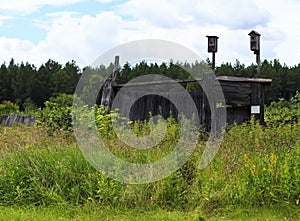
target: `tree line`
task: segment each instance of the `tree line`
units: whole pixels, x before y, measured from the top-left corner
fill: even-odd
[[[9,101],[18,105],[21,110],[28,105],[33,105],[37,107],[44,107],[45,102],[51,98],[60,94],[73,94],[76,88],[78,82],[84,70],[89,69],[89,66],[82,70],[77,66],[75,61],[68,62],[64,65],[50,59],[38,68],[31,64],[27,63],[16,64],[12,58],[8,64],[3,63],[0,68],[0,104],[4,101]],[[288,99],[295,95],[300,89],[300,64],[290,67],[275,60],[271,61],[263,60],[261,68],[261,78],[271,78],[273,81],[271,85],[265,88],[265,99],[268,104],[281,98]],[[127,63],[118,70],[118,74],[117,83],[125,83],[139,76],[146,74],[160,74],[175,79],[186,79],[191,78],[191,73],[197,73],[202,70],[206,63],[211,64],[209,60],[206,62],[197,62],[193,64],[180,64],[172,62],[159,64],[154,63],[141,62],[132,67]],[[216,68],[216,76],[222,76],[253,77],[257,77],[257,66],[253,64],[248,66],[243,65],[237,59],[234,64],[230,63],[224,63]],[[113,63],[107,67],[101,66],[97,70],[100,76],[102,72],[112,72]],[[91,84],[94,82],[88,82]],[[191,86],[189,89],[192,90]]]
[[[80,70],[75,61],[67,62],[64,66],[53,60],[49,60],[38,68],[31,64],[27,63],[16,64],[13,59],[7,64],[2,64],[0,68],[0,104],[4,101],[9,101],[18,105],[22,111],[26,105],[34,105],[37,107],[43,107],[45,102],[51,97],[62,93],[69,94],[73,94],[80,76]]]

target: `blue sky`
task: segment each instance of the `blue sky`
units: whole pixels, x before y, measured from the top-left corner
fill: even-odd
[[[300,64],[300,23],[297,18],[300,10],[300,1],[294,0],[283,1],[279,0],[233,0],[229,1],[217,0],[204,1],[200,0],[85,0],[11,0],[7,1],[2,0],[0,7],[0,63],[7,62],[12,58],[19,62],[29,62],[38,66],[50,59],[63,63],[73,60],[81,67],[91,64],[96,58],[111,48],[130,41],[153,38],[172,41],[183,45],[193,50],[205,59],[211,55],[207,53],[207,42],[206,35],[219,35],[219,50],[217,54],[217,65],[227,62],[234,63],[237,58],[241,63],[249,64],[255,62],[254,54],[249,50],[249,38],[248,33],[253,29],[261,33],[261,43],[262,53],[261,58],[271,60],[275,58],[290,66]]]

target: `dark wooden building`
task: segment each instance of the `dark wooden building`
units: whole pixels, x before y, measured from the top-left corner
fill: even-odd
[[[149,118],[149,111],[154,115],[159,114],[166,118],[172,115],[177,118],[179,114],[175,106],[167,97],[153,93],[148,94],[133,101],[131,100],[139,97],[140,89],[147,87],[154,87],[157,85],[163,85],[170,88],[172,84],[177,83],[184,86],[188,83],[198,82],[203,88],[195,92],[188,92],[193,101],[197,109],[197,113],[199,118],[199,122],[206,130],[210,131],[212,122],[216,118],[224,117],[224,111],[226,114],[226,123],[231,124],[235,122],[239,124],[249,120],[252,115],[263,124],[264,120],[264,87],[270,85],[272,81],[271,79],[236,77],[222,76],[216,77],[212,74],[203,74],[203,78],[197,79],[166,81],[139,82],[122,85],[116,84],[115,80],[116,76],[112,79],[108,79],[103,89],[102,100],[102,104],[110,111],[115,97],[119,97],[117,104],[113,107],[119,109],[121,116],[126,116],[133,120],[144,120]],[[172,97],[181,96],[183,95],[176,91],[172,92],[168,91],[167,93],[174,93]],[[120,90],[125,87],[127,90]]]

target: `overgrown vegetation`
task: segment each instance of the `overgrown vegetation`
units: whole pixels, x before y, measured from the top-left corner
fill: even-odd
[[[45,103],[45,107],[40,111],[36,112],[36,116],[38,116],[38,119],[37,124],[39,125],[43,125],[47,127],[51,130],[53,131],[58,130],[72,131],[72,117],[71,112],[72,114],[73,95],[63,94],[59,94],[58,96],[52,97],[47,101]]]
[[[69,203],[75,205],[81,205],[91,202],[103,207],[141,208],[148,209],[159,208],[173,210],[187,210],[194,209],[200,205],[217,207],[231,205],[259,206],[264,204],[269,205],[280,203],[286,203],[291,205],[299,205],[300,165],[300,148],[299,133],[300,125],[282,125],[278,127],[263,128],[259,125],[253,122],[249,125],[235,126],[225,137],[221,150],[210,166],[203,170],[199,170],[198,164],[203,148],[203,143],[199,145],[191,160],[170,177],[152,184],[142,185],[127,185],[109,179],[90,166],[83,157],[72,138],[64,133],[50,136],[43,132],[44,128],[1,128],[1,187],[0,201],[2,205],[49,205],[59,203]],[[114,151],[128,157],[117,141],[112,141],[115,147]],[[33,136],[34,140],[27,138]]]
[[[19,107],[15,104],[11,103],[13,102],[7,101],[5,101],[1,103],[0,106],[0,115],[9,115],[11,113],[15,113],[19,112]]]
[[[129,185],[112,180],[96,170],[84,159],[71,132],[59,130],[55,133],[47,133],[48,129],[44,126],[0,128],[0,153],[1,157],[0,168],[0,206],[44,206],[67,205],[81,207],[85,206],[118,210],[135,210],[150,211],[161,210],[188,213],[194,218],[209,217],[213,214],[224,213],[231,208],[257,208],[262,207],[271,208],[290,207],[289,214],[284,215],[292,220],[300,217],[299,209],[300,203],[300,123],[296,121],[290,122],[285,122],[289,115],[299,114],[299,93],[290,101],[282,101],[272,104],[267,110],[268,121],[265,127],[252,120],[242,125],[234,125],[226,134],[219,152],[210,165],[203,170],[199,170],[199,163],[206,141],[200,141],[190,160],[181,168],[167,178],[154,183],[139,185]],[[114,135],[111,125],[111,115],[104,115],[99,109],[96,113],[97,124],[100,132],[113,153],[124,159],[143,162],[150,156],[163,156],[172,148],[178,137],[176,130],[176,123],[170,119],[168,125],[165,141],[157,145],[152,152],[129,151],[127,147]],[[135,134],[142,136],[149,133],[149,125],[145,121],[131,125]],[[49,102],[54,104],[47,106],[55,118],[61,116],[55,103],[63,98],[58,98]],[[286,114],[280,121],[275,113],[279,110],[286,110]],[[284,109],[279,106],[288,104],[290,108]],[[48,126],[53,126],[49,121]],[[50,122],[55,122],[54,118]],[[154,153],[158,151],[160,155]]]
[[[300,119],[300,92],[297,91],[295,96],[290,99],[291,100],[286,100],[282,98],[277,102],[273,102],[267,107],[266,114],[266,120],[273,123],[277,122],[292,123],[298,122]]]

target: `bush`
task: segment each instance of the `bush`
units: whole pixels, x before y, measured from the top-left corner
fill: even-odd
[[[27,98],[24,102],[23,107],[25,116],[26,115],[35,116],[39,110],[38,108],[30,98]]]
[[[298,122],[300,119],[300,92],[296,92],[296,95],[293,97],[288,101],[284,99],[281,99],[277,102],[272,102],[271,105],[266,108],[266,116],[265,118],[267,122],[271,123],[280,122],[289,123],[294,122]]]
[[[0,115],[8,115],[12,113],[17,113],[19,112],[19,108],[18,105],[15,104],[9,101],[3,101],[0,105]]]
[[[58,130],[63,129],[61,130],[71,131],[72,129],[72,118],[71,114],[72,110],[73,95],[72,95],[61,94],[56,97],[51,97],[48,102],[47,100],[45,103],[45,107],[41,112],[40,110],[38,124],[45,124],[45,125],[53,130]]]

